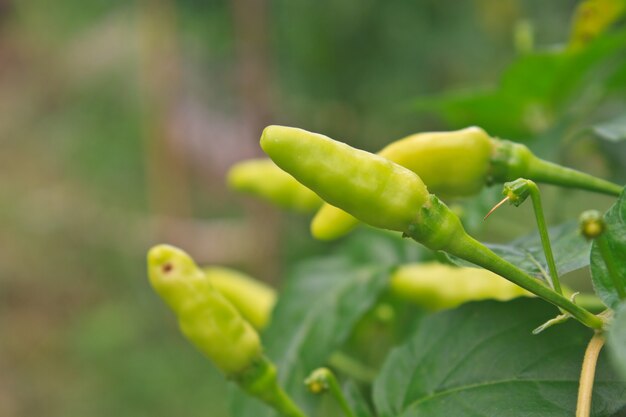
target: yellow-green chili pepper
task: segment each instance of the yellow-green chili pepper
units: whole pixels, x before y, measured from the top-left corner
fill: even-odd
[[[267,285],[241,272],[231,269],[222,267],[212,266],[203,268],[204,272],[212,285],[234,305],[246,320],[259,330],[265,328],[269,321],[271,313],[276,301],[276,293],[274,289]]]
[[[444,198],[453,198],[473,195],[480,191],[486,184],[511,181],[523,177],[539,182],[551,183],[566,187],[580,188],[619,196],[622,187],[609,182],[538,158],[524,145],[490,137],[486,132],[476,126],[452,132],[435,132],[416,134],[394,142],[378,153],[380,155],[416,173],[423,181],[431,192]],[[341,209],[325,203],[311,222],[311,232],[314,237],[323,240],[331,240],[343,236],[358,224],[358,220]]]
[[[157,245],[148,252],[148,274],[151,285],[176,314],[182,333],[228,377],[236,382],[242,389],[265,402],[283,414],[290,417],[305,417],[302,412],[278,385],[276,368],[263,354],[259,336],[250,323],[245,320],[234,306],[219,292],[215,289],[206,275],[184,251],[169,245]]]
[[[314,211],[322,205],[322,200],[312,191],[301,184],[290,175],[276,166],[270,159],[253,159],[240,162],[232,166],[228,173],[227,182],[232,189],[258,197],[283,208],[306,213]]]
[[[602,320],[546,286],[539,281],[498,256],[466,233],[458,217],[434,195],[429,194],[423,182],[415,173],[380,156],[356,149],[322,135],[308,132],[300,129],[278,126],[270,126],[265,129],[261,138],[261,146],[277,165],[294,176],[297,180],[311,189],[329,203],[343,209],[360,220],[376,227],[399,231],[433,250],[442,250],[490,270],[567,311],[574,317],[589,327],[600,329],[605,325]]]
[[[505,301],[522,296],[528,296],[533,295],[510,281],[504,280],[499,276],[488,270],[466,267],[455,267],[434,262],[420,263],[402,265],[395,270],[390,279],[390,289],[393,294],[427,309],[435,311],[445,309],[453,308],[467,302],[488,299],[493,299]]]
[[[261,142],[262,147],[279,167],[291,174],[300,182],[317,193],[323,199],[331,204],[337,201],[341,202],[341,208],[371,225],[392,230],[404,230],[414,219],[414,210],[425,203],[429,194],[422,180],[411,181],[416,175],[385,158],[352,148],[345,144],[331,140],[325,136],[293,128],[278,126],[271,126],[265,129]],[[344,155],[349,156],[350,163],[344,163],[348,160]]]
[[[236,374],[243,371],[257,358],[261,356],[261,346],[258,334],[250,324],[242,318],[238,310],[219,292],[215,289],[203,272],[185,252],[171,246],[160,245],[151,249],[148,255],[148,267],[150,282],[155,290],[176,314],[183,334],[221,370],[227,375]]]

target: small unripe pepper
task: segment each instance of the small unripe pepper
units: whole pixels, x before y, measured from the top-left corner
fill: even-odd
[[[245,320],[234,306],[220,293],[214,288],[205,275],[188,255],[179,249],[166,245],[160,245],[151,249],[148,255],[148,267],[150,282],[155,290],[176,314],[182,333],[226,375],[236,374],[246,369],[257,357],[261,356],[261,346],[259,336],[252,326]]]
[[[422,180],[413,172],[379,156],[353,148],[324,136],[299,129],[277,126],[270,126],[265,129],[261,138],[261,146],[277,165],[291,174],[300,182],[314,191],[328,202],[348,212],[360,220],[376,227],[399,231],[433,250],[442,250],[490,270],[569,312],[580,321],[590,327],[598,329],[603,327],[603,321],[498,256],[466,233],[458,217],[434,195],[429,194]]]
[[[233,304],[246,320],[259,330],[265,328],[269,321],[272,310],[276,301],[276,293],[274,289],[267,285],[241,272],[228,268],[213,266],[202,268],[210,283],[225,297]]]
[[[154,289],[176,314],[182,333],[228,377],[233,380],[248,393],[262,400],[286,416],[295,417],[305,417],[302,412],[278,385],[275,366],[263,354],[259,336],[252,326],[244,319],[236,308],[220,293],[214,288],[205,274],[186,253],[179,249],[168,245],[157,245],[148,252],[148,274],[151,285]]]
[[[231,189],[255,196],[283,208],[306,213],[316,210],[323,202],[315,193],[301,184],[290,175],[276,166],[270,159],[253,159],[240,162],[231,167],[228,174],[227,181]]]
[[[454,308],[466,302],[489,299],[505,301],[522,296],[531,296],[529,292],[518,286],[485,269],[465,267],[456,267],[433,262],[402,265],[395,270],[390,279],[390,289],[392,293],[401,298],[406,299],[427,309],[435,311],[445,309]]]

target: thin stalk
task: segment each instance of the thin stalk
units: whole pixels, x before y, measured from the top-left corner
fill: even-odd
[[[334,352],[329,359],[329,365],[335,369],[360,382],[368,383],[372,383],[377,376],[377,372],[376,370],[341,352]]]
[[[557,293],[562,295],[562,291],[555,262],[546,224],[539,190],[537,186],[534,182],[529,180],[528,185],[538,229],[540,236],[542,245],[550,273],[552,287]]]
[[[319,368],[314,371],[305,381],[310,391],[314,393],[320,393],[328,391],[338,403],[346,417],[356,417],[356,415],[351,408],[342,391],[334,374],[327,368]]]
[[[604,324],[603,320],[546,286],[520,269],[497,255],[485,246],[465,233],[461,233],[444,249],[449,253],[469,261],[485,268],[503,277],[569,313],[576,319],[588,327],[595,329],[602,329]]]
[[[611,249],[604,233],[596,238],[596,242],[600,251],[600,253],[606,265],[608,273],[617,291],[618,295],[620,299],[626,299],[626,291],[623,283],[619,276],[618,268],[612,253]]]
[[[600,333],[596,333],[590,341],[585,352],[581,371],[576,412],[576,417],[589,417],[590,415],[593,388],[596,366],[599,354],[605,342],[603,335]]]
[[[614,183],[601,179],[585,173],[543,160],[533,155],[529,159],[523,177],[532,178],[534,181],[555,184],[563,187],[584,189],[598,192],[610,195],[618,196],[621,192],[623,187]]]

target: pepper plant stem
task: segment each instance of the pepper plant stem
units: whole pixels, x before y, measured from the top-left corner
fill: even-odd
[[[622,190],[621,186],[585,173],[543,160],[533,155],[527,162],[526,172],[522,175],[535,181],[556,184],[563,187],[584,189],[611,195],[618,196]]]
[[[529,180],[528,183],[530,195],[532,202],[535,216],[542,245],[550,273],[552,288],[558,293],[562,295],[562,291],[555,262],[543,211],[539,189],[535,183]]]
[[[273,408],[285,417],[307,417],[305,413],[299,408],[293,400],[282,388],[279,384],[277,378],[276,369],[272,362],[264,356],[261,356],[245,371],[235,376],[234,379],[241,388],[249,394],[261,400]]]
[[[331,394],[335,399],[338,403],[342,409],[346,417],[356,417],[353,411],[350,407],[343,393],[340,388],[337,380],[335,376],[331,373],[328,378],[329,390]]]
[[[538,280],[527,274],[512,264],[497,255],[481,243],[474,239],[466,233],[460,233],[447,246],[444,250],[454,255],[469,261],[475,264],[483,267],[499,275],[535,294],[545,300],[566,311],[583,324],[594,329],[603,329],[603,320],[551,289],[547,287]]]
[[[618,269],[610,247],[606,238],[605,232],[596,238],[596,242],[601,255],[605,263],[610,277],[615,287],[619,297],[622,300],[626,298],[626,291],[623,284],[622,280],[620,279]]]
[[[576,412],[576,417],[589,417],[590,415],[593,387],[598,356],[604,344],[605,339],[601,333],[596,333],[590,341],[585,352],[581,371]]]

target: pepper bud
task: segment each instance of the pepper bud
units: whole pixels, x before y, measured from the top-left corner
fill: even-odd
[[[581,214],[579,219],[580,231],[583,236],[587,239],[590,240],[594,239],[598,237],[604,232],[606,228],[606,224],[603,217],[601,213],[596,210],[587,210]]]

